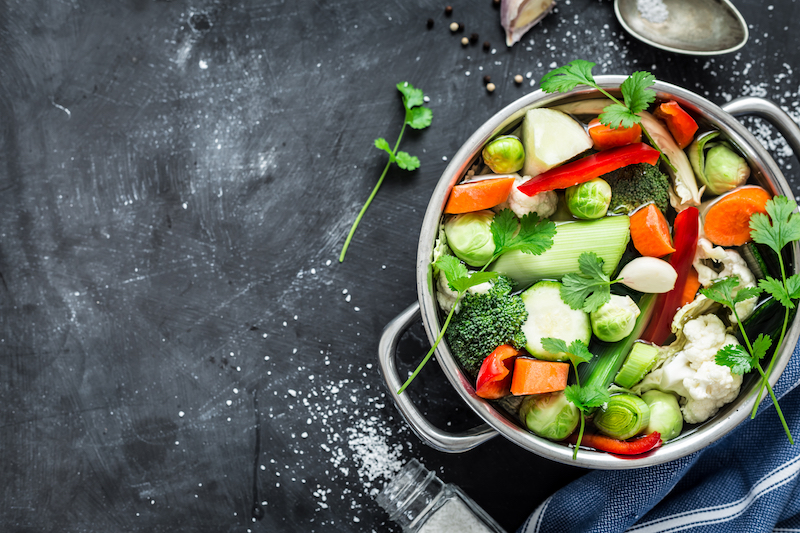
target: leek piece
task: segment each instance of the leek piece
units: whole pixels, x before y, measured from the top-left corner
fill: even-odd
[[[657,358],[659,353],[659,347],[645,342],[635,342],[631,350],[616,377],[613,381],[622,387],[629,389],[642,380],[645,374],[651,369]]]
[[[594,424],[600,432],[610,437],[622,440],[630,438],[638,434],[647,427],[650,421],[650,410],[648,404],[638,396],[631,394],[619,394],[611,397],[608,402],[595,413],[593,419]]]
[[[609,386],[618,372],[634,343],[641,335],[652,317],[655,308],[656,294],[644,294],[638,303],[641,313],[637,319],[633,330],[629,336],[622,340],[614,343],[593,342],[589,349],[596,356],[587,363],[582,364],[579,368],[580,383],[584,386],[595,385],[604,389]]]
[[[540,255],[534,255],[515,250],[502,255],[490,266],[489,270],[505,274],[513,280],[516,287],[526,287],[537,281],[544,279],[559,279],[568,273],[580,272],[578,258],[584,252],[594,252],[604,260],[603,271],[610,276],[616,269],[630,239],[630,220],[628,216],[614,216],[591,221],[558,223],[552,247]]]

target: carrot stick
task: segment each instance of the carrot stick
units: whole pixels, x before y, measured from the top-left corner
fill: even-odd
[[[514,177],[502,177],[504,178],[485,179],[461,184],[454,186],[444,210],[447,214],[458,214],[487,209],[498,205],[506,200],[514,183]]]
[[[563,390],[566,388],[570,365],[563,362],[554,362],[518,357],[515,361],[511,387],[511,394],[516,395],[523,395],[538,394]]]
[[[642,134],[641,127],[637,124],[630,128],[611,128],[601,123],[598,117],[590,121],[588,125],[588,131],[593,141],[594,147],[598,150],[604,150],[637,142],[641,142]]]
[[[637,251],[644,256],[659,258],[676,251],[672,245],[669,226],[662,212],[656,205],[651,203],[635,211],[630,217],[630,228],[633,244]]]
[[[664,120],[670,132],[681,149],[683,149],[691,143],[698,128],[698,126],[694,119],[674,101],[663,102],[655,111],[654,114],[657,118]]]
[[[689,272],[683,289],[681,302],[680,305],[681,307],[693,301],[701,285],[699,280],[697,271],[692,267]]]
[[[752,213],[766,213],[766,202],[772,197],[767,191],[757,186],[746,186],[734,190],[722,196],[705,211],[703,225],[705,236],[713,243],[720,246],[739,246],[751,240],[749,223]]]

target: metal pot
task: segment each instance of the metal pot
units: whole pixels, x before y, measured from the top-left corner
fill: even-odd
[[[680,458],[698,450],[721,438],[747,418],[754,404],[757,381],[753,374],[746,376],[739,396],[708,421],[687,431],[646,456],[624,459],[607,453],[581,450],[573,461],[571,447],[541,438],[529,432],[491,403],[476,396],[472,380],[463,373],[444,340],[437,346],[437,359],[451,384],[462,398],[486,423],[463,433],[449,433],[433,426],[422,416],[407,394],[396,394],[401,384],[395,364],[395,352],[400,335],[421,315],[429,341],[433,343],[441,331],[441,323],[430,273],[430,264],[443,208],[451,189],[478,158],[484,144],[499,133],[512,129],[530,108],[550,106],[602,96],[597,90],[585,88],[558,95],[547,94],[540,90],[523,97],[503,109],[482,125],[457,152],[445,170],[432,194],[421,228],[416,265],[418,300],[386,326],[379,345],[379,360],[391,395],[408,424],[421,439],[435,449],[451,453],[467,451],[499,434],[537,455],[567,464],[598,469],[624,469],[646,467]],[[782,133],[796,154],[800,155],[800,128],[774,103],[760,98],[744,97],[719,106],[688,90],[663,82],[654,85],[658,99],[673,100],[720,131],[736,146],[749,162],[753,179],[773,193],[793,197],[793,193],[777,165],[757,140],[734,116],[749,114],[765,118]],[[800,334],[800,316],[797,316],[789,329],[768,381],[774,385],[787,364]],[[617,89],[625,78],[621,76],[599,76],[595,79],[602,88],[618,93]],[[800,250],[795,242],[792,250],[794,271],[798,273]]]

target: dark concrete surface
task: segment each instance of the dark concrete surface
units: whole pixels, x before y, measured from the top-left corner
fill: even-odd
[[[428,197],[447,161],[474,129],[505,105],[538,87],[536,81],[551,68],[577,58],[595,61],[597,74],[649,69],[660,79],[697,91],[717,103],[748,94],[774,99],[799,121],[800,41],[794,23],[800,16],[798,1],[734,0],[750,24],[751,39],[740,52],[705,60],[661,52],[629,38],[615,21],[610,0],[567,0],[511,49],[507,49],[492,0],[454,1],[452,17],[444,16],[445,3],[426,0],[371,2],[352,0],[308,1],[3,0],[0,4],[0,317],[0,530],[5,532],[398,531],[374,501],[374,494],[404,462],[414,457],[461,487],[511,532],[547,496],[585,471],[543,460],[499,438],[465,455],[445,455],[424,446],[406,426],[385,394],[375,352],[382,327],[416,298],[414,265],[418,234]],[[404,116],[395,84],[403,79],[426,91],[434,117],[431,128],[406,134],[401,148],[420,157],[421,169],[410,173],[393,168],[357,232],[344,264],[336,260],[346,234],[387,160],[372,144],[377,136],[395,140]],[[431,363],[410,390],[430,417],[444,427],[462,430],[478,423]],[[746,120],[797,187],[798,163],[777,134],[760,121]],[[398,358],[410,369],[429,345],[419,324],[404,337]],[[462,47],[460,37],[479,33],[478,44]],[[498,86],[492,95],[483,90],[485,74]],[[452,35],[446,26],[461,21],[465,33]]]

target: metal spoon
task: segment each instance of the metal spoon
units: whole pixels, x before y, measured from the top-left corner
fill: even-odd
[[[614,9],[618,20],[627,31],[636,38],[652,46],[668,51],[683,54],[703,56],[729,53],[741,48],[747,41],[749,33],[746,23],[739,11],[727,0],[615,0]]]

